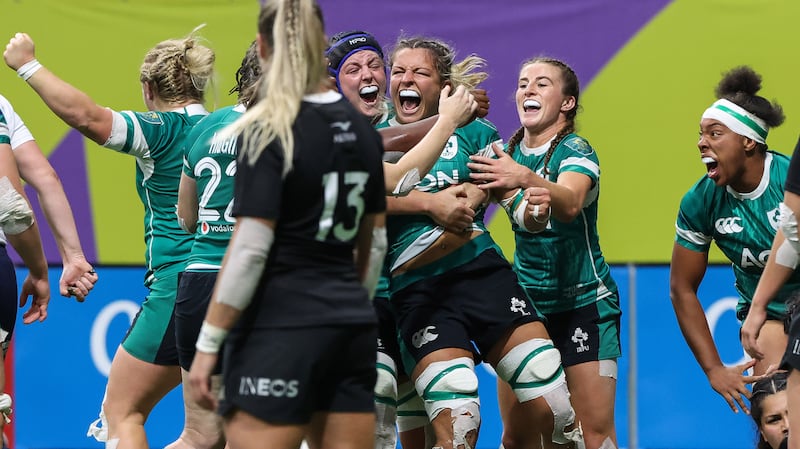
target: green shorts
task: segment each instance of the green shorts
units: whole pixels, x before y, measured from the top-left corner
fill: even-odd
[[[155,279],[149,286],[150,292],[142,304],[122,343],[123,348],[132,356],[143,361],[159,365],[178,365],[178,354],[177,350],[173,314],[178,287],[178,273],[169,273]]]
[[[572,310],[557,313],[545,314],[547,319],[546,327],[556,347],[561,353],[563,366],[571,366],[586,362],[615,359],[621,356],[620,330],[621,314],[618,297],[614,295],[610,295],[591,304]]]

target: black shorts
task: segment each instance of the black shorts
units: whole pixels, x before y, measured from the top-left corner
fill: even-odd
[[[788,333],[788,342],[787,347],[782,359],[780,369],[792,370],[790,369],[800,370],[800,308],[794,308],[789,324]]]
[[[214,271],[207,272],[183,272],[180,276],[175,308],[175,326],[176,342],[180,366],[186,370],[190,369],[196,350],[195,346],[201,326],[206,314],[218,273]],[[219,363],[213,374],[219,374],[222,368]]]
[[[615,359],[621,356],[620,331],[620,323],[621,313],[618,300],[616,295],[611,295],[588,305],[569,311],[547,314],[546,327],[555,347],[561,352],[563,366],[571,366],[586,362]]]
[[[411,371],[417,362],[425,356],[439,349],[456,348],[472,351],[476,348],[484,359],[489,350],[511,329],[530,322],[543,320],[519,284],[516,275],[508,262],[493,249],[488,249],[468,263],[441,274],[414,283],[396,293],[391,299],[396,312],[401,339],[401,350],[407,371]]]
[[[6,334],[4,339],[0,343],[4,355],[12,338],[17,315],[17,304],[18,298],[17,281],[14,264],[8,255],[5,245],[0,244],[0,327]]]
[[[398,375],[404,372],[400,350],[397,337],[397,326],[391,304],[387,298],[379,297],[374,297],[373,304],[378,320],[378,338],[377,351],[388,355],[395,363]]]
[[[361,325],[249,330],[231,333],[226,343],[223,358],[223,390],[219,411],[222,416],[227,416],[235,410],[240,409],[266,422],[274,424],[308,424],[314,412],[374,413],[374,388],[377,376],[375,344],[377,332],[374,324]]]

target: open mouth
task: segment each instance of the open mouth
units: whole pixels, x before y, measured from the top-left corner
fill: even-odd
[[[718,174],[718,162],[710,157],[706,156],[701,158],[701,161],[706,165],[707,171],[707,175],[711,178],[716,178]]]
[[[419,107],[421,103],[421,98],[418,92],[412,90],[404,89],[399,92],[398,94],[400,101],[400,106],[403,111],[410,114],[416,111]]]
[[[523,102],[523,108],[524,112],[537,111],[541,109],[541,103],[535,100],[528,99]]]
[[[379,91],[378,86],[371,85],[373,86],[366,86],[360,89],[359,94],[361,98],[365,103],[369,104],[373,104],[377,102],[378,98]]]

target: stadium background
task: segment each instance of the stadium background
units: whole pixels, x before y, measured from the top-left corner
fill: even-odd
[[[566,60],[574,67],[583,85],[578,127],[599,153],[603,172],[600,225],[603,249],[622,291],[625,356],[620,361],[617,422],[621,446],[632,448],[753,448],[754,432],[748,416],[732,414],[710,387],[680,335],[669,300],[668,272],[677,206],[682,195],[705,171],[695,147],[700,113],[714,100],[713,90],[724,70],[747,63],[764,76],[763,96],[781,102],[789,119],[770,134],[770,147],[789,155],[800,131],[800,99],[795,93],[798,64],[795,54],[800,40],[795,30],[800,4],[790,0],[581,0],[488,2],[479,0],[404,1],[320,0],[329,33],[356,28],[371,31],[388,48],[401,33],[434,35],[453,43],[461,57],[474,52],[485,58],[490,78],[485,84],[493,101],[489,116],[506,140],[518,125],[512,98],[521,61],[541,53]],[[95,418],[103,393],[107,364],[146,290],[141,286],[143,271],[142,210],[134,189],[134,160],[99,148],[61,123],[11,70],[0,70],[0,92],[12,102],[61,176],[75,214],[86,255],[98,264],[101,282],[84,305],[55,296],[47,322],[18,328],[9,362],[16,405],[12,430],[16,449],[93,448],[102,446],[85,436],[86,425]],[[184,36],[200,23],[208,24],[201,32],[217,53],[217,94],[209,96],[209,109],[234,103],[226,93],[233,84],[233,74],[254,34],[257,0],[69,0],[0,0],[9,39],[17,30],[29,33],[37,43],[37,57],[43,64],[102,104],[117,109],[143,109],[137,71],[145,51],[162,39]],[[730,269],[723,265],[710,268],[700,293],[725,363],[740,362],[743,356],[736,343],[737,324],[732,311],[735,295]],[[152,447],[161,447],[176,437],[183,419],[178,391],[157,407],[148,426]],[[500,436],[491,372],[481,369],[484,425],[478,447],[496,448]],[[490,219],[490,229],[510,258],[514,239],[502,213]],[[42,229],[49,260],[56,266],[60,259],[46,224]],[[725,262],[716,250],[711,262]],[[50,276],[54,282],[61,272],[54,267]]]

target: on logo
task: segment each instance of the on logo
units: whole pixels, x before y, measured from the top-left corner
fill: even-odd
[[[718,232],[722,234],[727,234],[738,233],[744,230],[740,223],[741,221],[741,217],[728,217],[718,219],[715,223],[715,227]]]

